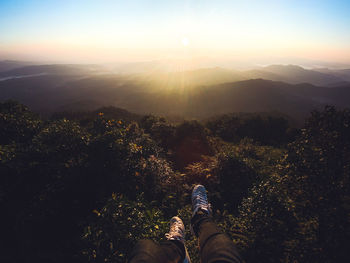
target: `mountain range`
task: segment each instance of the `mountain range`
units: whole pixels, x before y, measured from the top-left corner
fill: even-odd
[[[116,74],[99,65],[27,65],[22,67],[13,68],[0,72],[0,100],[15,99],[29,106],[34,110],[43,114],[49,114],[53,112],[71,110],[94,110],[103,106],[115,106],[133,112],[142,114],[149,113],[161,115],[177,115],[189,118],[205,118],[219,114],[234,112],[257,112],[278,111],[302,120],[312,109],[323,107],[327,104],[335,105],[342,108],[350,106],[350,69],[336,70],[323,68],[317,69],[305,69],[299,66],[291,65],[274,65],[243,71],[220,68],[209,68],[185,71],[166,72],[157,71],[127,74]]]

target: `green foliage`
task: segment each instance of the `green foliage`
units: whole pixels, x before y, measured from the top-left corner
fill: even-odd
[[[31,139],[34,134],[40,129],[41,123],[38,117],[33,114],[27,107],[14,101],[7,101],[0,104],[0,144],[9,144],[12,142],[22,143],[27,141]]]
[[[186,182],[189,184],[195,184],[200,183],[206,186],[209,191],[210,198],[216,208],[220,210],[228,210],[232,213],[236,211],[243,198],[247,196],[250,189],[264,178],[270,175],[275,169],[275,167],[284,151],[270,146],[262,146],[255,144],[252,140],[244,139],[237,144],[223,144],[218,154],[212,157],[206,157],[203,161],[191,164],[186,167]]]
[[[254,170],[241,161],[235,156],[234,152],[230,152],[219,157],[219,161],[218,166],[216,171],[219,182],[218,189],[223,199],[230,205],[226,208],[232,211],[236,210],[242,199],[247,195],[247,191],[251,188],[253,183],[257,178]]]
[[[175,150],[174,158],[178,168],[182,169],[189,164],[196,162],[201,161],[203,156],[209,156],[214,154],[214,149],[210,142],[208,138],[208,132],[203,125],[202,125],[197,121],[186,121],[176,127],[175,138],[174,152]]]
[[[215,135],[221,137],[223,140],[231,142],[238,142],[245,137],[247,137],[263,144],[276,146],[288,143],[294,139],[297,131],[289,126],[288,120],[283,117],[275,116],[263,116],[251,114],[246,116],[241,116],[232,114],[230,115],[223,115],[212,119],[207,122],[206,125]]]
[[[141,126],[145,131],[146,132],[151,135],[154,140],[164,149],[167,150],[174,147],[175,139],[175,128],[173,124],[168,123],[164,117],[158,117],[151,115],[147,115],[140,120],[140,124]]]
[[[88,262],[125,262],[128,253],[138,240],[147,238],[152,239],[157,242],[164,239],[164,235],[168,230],[168,220],[164,220],[162,212],[158,209],[151,206],[140,195],[134,202],[119,194],[112,194],[112,196],[100,210],[93,210],[94,216],[90,216],[90,221],[84,230],[83,239],[86,243],[86,248],[82,252]]]
[[[313,112],[299,138],[289,146],[287,153],[278,166],[276,173],[265,179],[258,185],[252,189],[250,196],[243,201],[240,213],[240,220],[250,232],[254,233],[251,243],[247,248],[248,259],[252,260],[257,257],[262,261],[270,261],[272,257],[277,260],[289,262],[347,262],[347,242],[350,236],[349,208],[348,203],[350,192],[349,182],[350,146],[350,116],[349,111],[338,111],[331,107],[326,107],[323,112]],[[270,247],[274,247],[273,252]]]
[[[163,148],[169,159],[175,163],[175,167],[182,171],[188,165],[202,160],[204,156],[211,156],[216,152],[213,144],[208,136],[208,131],[202,124],[197,121],[186,121],[176,126],[170,123],[163,117],[159,117],[151,115],[148,115],[141,119],[140,124],[147,134],[148,133],[157,144]]]
[[[121,120],[106,119],[103,114],[99,114],[87,128],[81,127],[77,122],[64,119],[45,122],[30,134],[25,142],[20,136],[12,137],[12,126],[4,131],[7,141],[18,140],[10,144],[1,144],[0,149],[0,170],[2,174],[1,179],[0,198],[3,202],[7,216],[5,220],[9,226],[8,237],[14,239],[21,246],[20,261],[24,256],[30,260],[51,260],[58,255],[46,255],[44,251],[54,250],[60,254],[59,259],[65,261],[73,256],[77,257],[80,245],[81,222],[90,211],[114,192],[123,193],[133,199],[140,193],[144,193],[148,199],[159,199],[164,190],[161,185],[170,184],[174,179],[173,172],[167,161],[159,155],[160,149],[153,140],[140,129],[136,123],[128,124]],[[24,115],[12,115],[11,124],[23,123],[31,128],[31,114],[25,111]],[[18,108],[23,109],[15,103],[1,111],[2,117],[9,112],[18,112]]]
[[[346,258],[348,251],[346,243],[350,236],[350,208],[348,204],[350,197],[350,114],[349,110],[338,111],[333,107],[327,107],[322,112],[314,111],[307,122],[300,138],[291,145],[291,149],[285,160],[284,175],[284,185],[288,187],[289,197],[293,205],[289,206],[298,220],[297,237],[299,241],[291,245],[291,251],[300,251],[300,257],[292,255],[298,260],[319,260],[325,262],[341,261]]]
[[[51,173],[51,169],[53,173],[57,172],[60,168],[79,167],[84,159],[90,139],[90,135],[77,124],[73,122],[64,119],[62,120],[52,122],[44,126],[42,130],[35,135],[27,152],[35,159],[38,160],[38,163],[33,163],[32,167],[40,164],[40,169],[49,169],[45,172]]]
[[[123,262],[137,240],[141,238],[151,238],[159,242],[168,230],[168,219],[177,214],[184,220],[187,229],[187,246],[193,262],[199,262],[197,241],[189,232],[191,214],[190,195],[193,184],[203,183],[209,191],[209,197],[214,207],[214,217],[222,228],[233,240],[247,262],[348,262],[347,243],[350,237],[350,177],[350,114],[348,110],[340,111],[330,107],[312,113],[298,137],[289,146],[284,145],[291,139],[285,120],[255,117],[242,120],[230,115],[204,126],[196,121],[188,121],[175,126],[162,117],[146,116],[138,123],[111,118],[101,111],[92,116],[83,114],[86,121],[83,125],[80,119],[61,117],[42,121],[24,106],[14,102],[0,103],[0,202],[3,208],[3,225],[0,245],[5,248],[0,258],[4,262],[112,262]],[[230,143],[212,135],[218,135]]]
[[[52,114],[51,118],[52,120],[67,119],[77,121],[80,125],[84,126],[88,126],[92,122],[98,118],[98,113],[103,113],[104,116],[109,119],[122,119],[128,123],[140,120],[141,116],[116,107],[108,106],[110,107],[103,107],[93,111],[71,111],[57,112]]]

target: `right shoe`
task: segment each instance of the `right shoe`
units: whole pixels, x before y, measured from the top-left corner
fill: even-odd
[[[191,198],[192,200],[192,218],[196,215],[198,211],[202,211],[210,216],[212,213],[211,205],[210,204],[207,197],[206,190],[204,186],[199,184],[200,185],[196,185],[193,189]]]

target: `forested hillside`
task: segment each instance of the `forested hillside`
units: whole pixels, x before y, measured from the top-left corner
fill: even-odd
[[[60,112],[44,120],[25,106],[13,101],[0,102],[0,200],[2,218],[0,244],[0,262],[124,262],[130,250],[139,238],[150,238],[160,241],[168,230],[169,218],[179,214],[187,228],[187,246],[193,262],[198,262],[197,242],[189,230],[191,213],[190,195],[193,184],[201,183],[207,188],[214,210],[215,219],[226,233],[230,235],[246,262],[349,262],[348,243],[350,236],[350,111],[327,106],[320,110],[311,112],[302,129],[294,129],[286,117],[266,114],[229,114],[217,116],[204,121],[170,121],[165,118],[151,115],[143,116],[110,107],[88,112]]]
[[[348,106],[350,102],[350,85],[346,84],[331,88],[314,86],[307,83],[295,85],[263,79],[252,79],[243,81],[201,86],[194,86],[184,83],[180,77],[181,73],[174,80],[165,78],[157,81],[150,79],[141,79],[131,76],[113,75],[83,76],[71,74],[61,75],[50,74],[23,78],[11,79],[4,81],[0,81],[0,100],[14,99],[29,106],[33,111],[46,116],[59,111],[90,111],[107,106],[115,106],[137,114],[174,115],[189,118],[203,119],[232,112],[264,112],[277,111],[290,116],[301,123],[312,109],[321,109],[328,104],[343,108]]]
[[[122,108],[137,114],[174,115],[189,118],[204,119],[221,114],[236,112],[263,112],[278,111],[291,117],[301,123],[312,109],[321,109],[326,105],[333,105],[341,109],[347,107],[350,102],[349,70],[307,70],[299,66],[287,65],[274,65],[246,71],[240,71],[221,68],[202,68],[194,70],[169,72],[149,69],[148,73],[118,74],[106,70],[100,65],[54,65],[34,65],[17,68],[0,73],[0,100],[14,99],[30,107],[33,111],[46,116],[62,111],[92,111],[101,107],[112,106]]]

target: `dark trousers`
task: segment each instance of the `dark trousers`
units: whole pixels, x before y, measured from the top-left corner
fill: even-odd
[[[209,216],[199,211],[195,217],[193,217],[192,222],[194,233],[199,238],[200,256],[202,263],[226,262],[235,263],[241,263],[242,261],[235,246],[228,236],[220,231],[217,226]],[[130,255],[129,260],[130,263],[151,262],[161,263],[168,262],[170,263],[181,262],[185,259],[185,249],[182,242],[174,240],[169,240],[158,244],[150,240],[140,240],[136,245]]]

